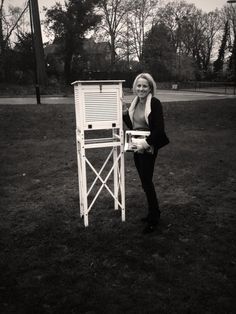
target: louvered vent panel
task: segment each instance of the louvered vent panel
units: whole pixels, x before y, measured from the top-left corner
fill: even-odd
[[[78,88],[75,88],[74,91],[75,106],[76,116],[76,124],[78,129],[80,129],[82,127],[81,122],[80,106],[79,90]]]
[[[74,97],[77,102],[79,99],[79,90],[80,89],[76,88],[74,90]]]
[[[118,117],[117,115],[118,111],[117,104],[117,92],[115,91],[97,92],[93,92],[89,91],[91,92],[84,92],[85,106],[85,121],[89,123],[91,122],[112,121],[116,121]]]

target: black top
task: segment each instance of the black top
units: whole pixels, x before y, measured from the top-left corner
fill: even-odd
[[[170,142],[165,132],[164,120],[163,115],[162,105],[160,101],[156,98],[152,96],[151,103],[151,111],[149,115],[148,116],[148,123],[150,131],[150,135],[148,136],[146,140],[147,142],[150,146],[154,146],[155,150],[157,150],[166,145]],[[128,128],[132,130],[133,128],[132,122],[129,115],[128,111],[123,115],[123,119]]]

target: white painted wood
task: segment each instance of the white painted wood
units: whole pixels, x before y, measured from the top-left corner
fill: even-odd
[[[88,215],[92,208],[94,208],[98,197],[104,188],[106,189],[114,200],[114,210],[121,209],[121,220],[125,222],[125,187],[124,164],[124,147],[121,98],[122,96],[122,80],[106,81],[76,81],[72,83],[74,86],[74,94],[76,121],[76,142],[77,150],[78,172],[80,215],[84,220],[84,225],[87,227],[89,223]],[[87,149],[100,149],[105,148],[110,150],[101,168],[98,171],[88,158]],[[99,131],[104,130],[111,130],[111,137],[99,137],[90,132],[95,130]],[[95,176],[89,188],[87,178],[89,169]],[[95,187],[100,184],[100,186],[89,204],[88,198]],[[103,176],[103,172],[106,167],[110,167],[105,178]],[[109,185],[109,178],[113,178],[113,190]],[[111,161],[112,166],[109,165],[109,161]]]

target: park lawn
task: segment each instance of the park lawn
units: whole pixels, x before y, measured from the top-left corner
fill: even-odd
[[[169,313],[225,314],[235,313],[235,288],[234,284],[236,260],[235,239],[235,154],[235,128],[236,108],[234,99],[223,100],[167,103],[163,104],[166,122],[166,128],[171,144],[161,150],[158,155],[154,179],[162,212],[162,220],[158,231],[150,235],[142,235],[143,226],[139,219],[145,214],[145,199],[134,167],[131,153],[126,153],[126,222],[121,222],[120,213],[113,210],[113,202],[108,194],[104,192],[89,215],[89,227],[85,228],[79,214],[79,209],[74,109],[72,105],[0,106],[0,154],[1,158],[0,179],[0,206],[0,312],[4,314],[71,313],[103,314],[134,313],[146,314]],[[102,162],[107,152],[103,149],[89,152],[96,165]]]

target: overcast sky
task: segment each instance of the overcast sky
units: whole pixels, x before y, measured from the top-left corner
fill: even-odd
[[[219,8],[219,9],[223,7],[223,5],[227,3],[227,0],[184,0],[188,3],[193,3],[195,4],[197,8],[201,9],[206,12],[208,12],[215,9],[215,8]],[[41,10],[43,6],[50,7],[56,3],[57,2],[65,3],[64,2],[63,0],[38,0],[38,2],[40,9]],[[21,7],[28,1],[24,0],[5,0],[7,5],[7,3],[8,3],[15,6],[21,6]]]

